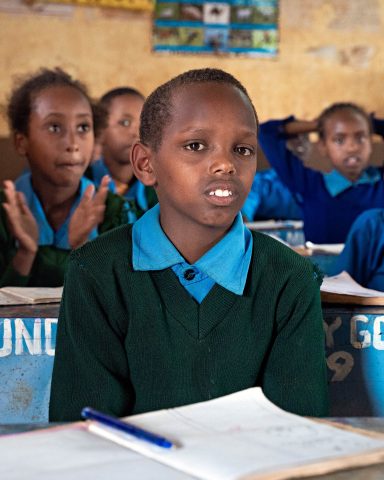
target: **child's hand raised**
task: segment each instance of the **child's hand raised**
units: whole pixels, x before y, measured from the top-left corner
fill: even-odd
[[[90,232],[102,222],[104,218],[105,208],[106,208],[105,203],[108,191],[108,185],[111,178],[105,174],[97,191],[95,194],[95,187],[91,185],[87,187],[81,200],[78,206],[74,212],[70,221],[68,234],[69,242],[72,248],[77,248],[84,244],[88,239]]]
[[[3,203],[3,207],[6,212],[10,230],[13,236],[19,242],[19,249],[34,255],[37,251],[38,247],[38,239],[39,233],[37,223],[27,204],[23,193],[16,191],[14,183],[9,180],[4,180],[4,193],[7,200]]]

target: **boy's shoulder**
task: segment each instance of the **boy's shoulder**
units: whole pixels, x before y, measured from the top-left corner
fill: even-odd
[[[288,276],[302,277],[304,278],[308,275],[317,280],[318,285],[321,284],[323,275],[319,269],[308,259],[300,255],[292,249],[278,240],[267,235],[256,231],[252,231],[253,239],[253,268],[258,271],[262,271],[266,269],[273,271],[276,277],[282,279]]]
[[[132,224],[125,224],[112,229],[107,232],[100,235],[95,239],[86,243],[81,247],[71,252],[70,257],[70,262],[75,263],[90,271],[95,269],[99,271],[105,270],[110,270],[112,265],[118,262],[126,262],[131,258],[132,246],[132,239],[131,234],[132,228]]]

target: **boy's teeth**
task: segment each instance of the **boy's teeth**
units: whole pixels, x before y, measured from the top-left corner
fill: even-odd
[[[232,195],[232,191],[228,190],[216,189],[215,191],[211,191],[209,194],[210,196],[227,197]]]

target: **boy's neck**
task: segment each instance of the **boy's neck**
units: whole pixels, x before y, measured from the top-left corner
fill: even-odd
[[[160,218],[160,223],[166,235],[183,257],[189,264],[193,264],[218,243],[226,234],[230,228],[205,227],[197,228],[195,227],[190,229],[183,227],[182,229],[174,228],[167,228],[167,225],[164,226]]]

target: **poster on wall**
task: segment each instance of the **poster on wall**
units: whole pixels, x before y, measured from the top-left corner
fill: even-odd
[[[113,8],[117,8],[137,10],[153,10],[153,0],[43,0],[47,3],[58,3],[73,4],[81,6],[92,6]]]
[[[157,0],[155,5],[153,35],[153,48],[154,52],[209,54],[239,54],[249,56],[276,56],[278,51],[278,0],[229,0],[217,2],[209,2],[201,0],[181,0],[177,1],[163,0]]]

